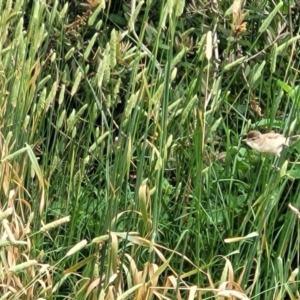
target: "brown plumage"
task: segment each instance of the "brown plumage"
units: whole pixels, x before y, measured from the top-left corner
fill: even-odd
[[[285,145],[289,145],[297,140],[300,136],[300,135],[296,135],[286,138],[284,135],[277,133],[272,132],[263,134],[258,131],[250,131],[247,135],[242,141],[243,141],[249,146],[253,149],[263,153],[269,153],[274,155],[279,156],[282,150]]]

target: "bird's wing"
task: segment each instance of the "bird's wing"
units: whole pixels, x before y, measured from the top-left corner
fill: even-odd
[[[271,134],[266,134],[266,137],[270,139],[278,139],[278,137],[280,137],[284,138],[285,137],[281,134],[277,133],[269,133]]]

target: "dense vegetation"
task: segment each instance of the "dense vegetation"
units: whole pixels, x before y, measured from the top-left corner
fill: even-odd
[[[300,299],[298,291],[300,191],[299,143],[285,149],[279,158],[254,152],[241,142],[241,137],[251,129],[267,132],[273,130],[287,135],[300,132],[299,45],[299,2],[248,1],[154,0],[134,0],[44,1],[0,1],[0,125],[1,165],[0,169],[1,221],[0,299],[226,299]]]

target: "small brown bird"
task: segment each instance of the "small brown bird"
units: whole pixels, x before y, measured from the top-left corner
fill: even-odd
[[[247,135],[242,141],[244,142],[253,149],[258,151],[259,152],[272,154],[278,156],[280,156],[280,154],[284,146],[287,146],[294,142],[299,138],[300,138],[300,135],[297,135],[289,137],[285,137],[284,135],[277,133],[272,132],[263,134],[258,131],[250,131]]]

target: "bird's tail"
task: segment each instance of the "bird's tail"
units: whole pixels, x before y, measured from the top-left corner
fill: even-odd
[[[294,143],[298,140],[300,139],[300,135],[295,135],[290,137],[289,138],[289,144]]]

